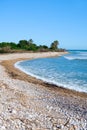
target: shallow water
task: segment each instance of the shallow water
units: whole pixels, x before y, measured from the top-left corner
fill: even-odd
[[[87,94],[87,51],[70,51],[70,54],[65,55],[60,57],[50,58],[42,58],[26,61],[18,62],[14,65],[18,68],[26,73],[39,79],[41,79],[47,82],[57,85],[67,88],[82,92],[86,92]]]

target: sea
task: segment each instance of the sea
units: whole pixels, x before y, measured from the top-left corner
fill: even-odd
[[[15,63],[15,67],[19,69],[27,74],[42,80],[50,84],[53,84],[64,88],[71,89],[76,91],[83,92],[87,93],[87,50],[68,50],[69,54],[64,55],[60,57],[44,58],[33,59],[31,60],[22,61]]]

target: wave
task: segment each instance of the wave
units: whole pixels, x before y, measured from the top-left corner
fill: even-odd
[[[83,56],[87,56],[87,53],[80,53],[79,55]]]
[[[69,60],[87,60],[87,51],[73,51],[71,52],[70,53],[70,54],[64,56],[64,58],[68,59]]]
[[[48,79],[44,77],[34,74],[26,70],[26,68],[23,68],[20,64],[20,62],[17,62],[17,64],[16,62],[14,66],[25,73],[31,76],[43,81],[50,84],[58,86],[64,88],[77,91],[82,92],[87,92],[87,88],[86,88],[82,86],[78,87],[80,86],[74,84],[73,86],[72,82],[69,84],[65,82],[60,83],[60,82],[53,80],[52,81],[50,76],[50,79]]]
[[[87,56],[65,56],[63,57],[69,60],[87,60]]]

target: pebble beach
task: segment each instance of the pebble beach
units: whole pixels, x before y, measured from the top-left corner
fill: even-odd
[[[66,89],[52,85],[53,84],[48,84],[42,81],[27,75],[16,68],[15,69],[14,64],[18,61],[31,59],[38,58],[51,57],[60,56],[65,54],[68,52],[45,52],[41,53],[22,53],[4,54],[0,55],[0,130],[87,130],[87,95],[86,93],[82,93],[71,90]]]

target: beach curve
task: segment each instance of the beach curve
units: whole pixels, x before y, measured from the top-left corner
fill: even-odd
[[[84,121],[87,122],[85,112],[86,112],[87,104],[87,95],[83,93],[81,93],[70,91],[66,89],[61,88],[53,87],[50,85],[46,84],[41,81],[37,81],[37,79],[33,78],[14,68],[14,64],[16,61],[42,57],[60,56],[65,53],[52,52],[48,53],[36,53],[12,54],[0,55],[0,61],[1,65],[0,66],[0,70],[2,75],[0,77],[1,85],[1,89],[5,92],[1,95],[7,100],[5,101],[10,100],[8,104],[4,103],[3,107],[5,107],[7,111],[6,112],[7,115],[10,111],[12,115],[8,115],[9,121],[10,122],[14,121],[15,122],[17,121],[13,116],[17,117],[19,122],[25,123],[28,128],[28,124],[29,126],[29,127],[36,130],[37,129],[44,130],[48,128],[52,129],[53,126],[56,130],[58,126],[60,129],[64,128],[64,129],[69,127],[74,129],[74,127],[79,129],[82,126],[79,124],[83,124],[82,128],[86,128]],[[28,122],[26,122],[27,118],[27,113],[28,115]],[[77,121],[77,126],[76,124],[73,120]],[[9,95],[8,97],[4,97],[5,95]],[[14,106],[14,104],[18,105],[18,107]],[[22,115],[20,115],[20,111],[21,109]],[[15,124],[14,122],[13,125],[15,128]],[[53,122],[49,121],[53,119]],[[1,111],[3,116],[3,111]],[[32,120],[32,123],[29,121]],[[3,122],[7,123],[6,121]],[[1,100],[4,101],[4,100],[5,99]],[[2,106],[2,101],[1,104]],[[9,109],[10,109],[12,110],[8,110]],[[73,126],[72,124],[73,121]],[[37,124],[36,126],[34,125]]]

